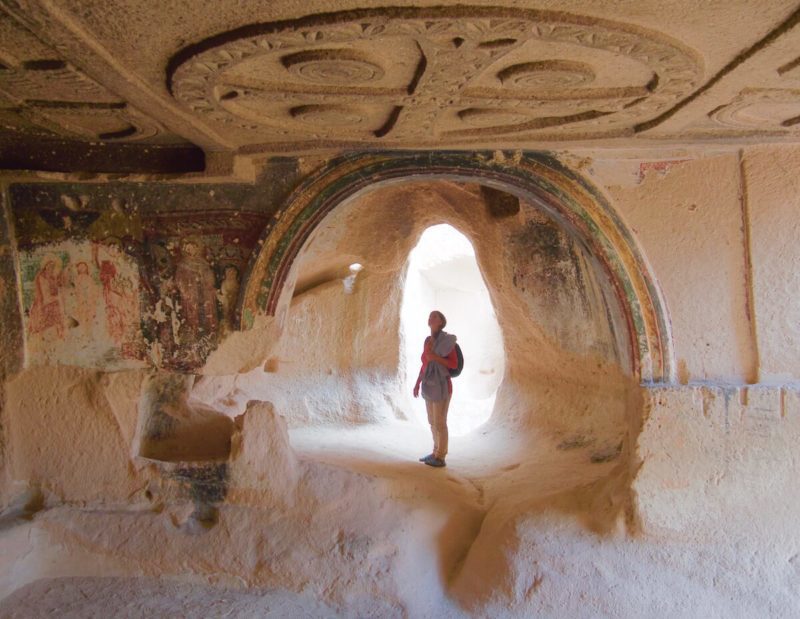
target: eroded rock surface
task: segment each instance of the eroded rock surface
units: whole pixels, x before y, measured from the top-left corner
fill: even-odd
[[[798,139],[800,14],[792,2],[667,3],[550,1],[536,3],[376,7],[341,1],[246,3],[222,1],[210,12],[183,1],[150,8],[135,1],[0,2],[0,614],[13,617],[102,615],[435,617],[793,617],[800,606],[800,534],[797,530],[800,357]],[[477,338],[461,337],[468,367],[493,372],[494,405],[486,422],[452,436],[446,469],[433,470],[417,460],[430,450],[430,434],[410,392],[422,342],[406,336],[401,320],[410,253],[428,227],[450,224],[470,243],[496,324],[495,362],[482,364]],[[421,326],[434,303],[435,294],[418,308]],[[430,285],[456,285],[443,270]],[[449,415],[469,415],[460,402]]]

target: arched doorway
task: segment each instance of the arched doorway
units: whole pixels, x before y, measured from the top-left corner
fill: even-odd
[[[667,318],[659,292],[640,255],[632,237],[599,190],[548,154],[540,153],[501,153],[434,152],[430,153],[407,153],[354,154],[335,159],[310,177],[294,191],[272,225],[263,234],[260,251],[251,260],[240,300],[242,326],[247,329],[259,314],[274,315],[282,303],[287,303],[294,287],[285,287],[295,257],[318,224],[334,209],[378,187],[415,180],[436,179],[479,183],[512,194],[533,204],[552,217],[582,245],[606,273],[623,310],[630,338],[630,372],[645,382],[668,380],[672,377],[673,367]]]
[[[630,504],[630,483],[637,465],[635,444],[643,417],[639,382],[670,379],[671,357],[666,318],[657,289],[629,234],[599,191],[546,155],[477,155],[463,153],[353,155],[328,163],[296,190],[263,238],[263,248],[252,262],[241,302],[244,327],[258,319],[284,328],[278,353],[253,380],[260,384],[244,396],[268,400],[289,420],[290,437],[300,456],[374,475],[411,480],[426,475],[415,458],[429,449],[425,435],[416,432],[413,446],[402,437],[410,395],[398,387],[399,310],[405,260],[427,226],[449,223],[470,237],[507,343],[505,373],[490,422],[451,447],[447,477],[422,479],[421,483],[436,485],[457,479],[470,501],[505,501],[510,511],[582,487],[578,513],[599,501],[608,506],[598,527],[608,527]],[[517,207],[492,206],[489,189],[518,200]],[[318,341],[335,342],[324,356],[315,354]],[[353,278],[350,264],[362,265]]]

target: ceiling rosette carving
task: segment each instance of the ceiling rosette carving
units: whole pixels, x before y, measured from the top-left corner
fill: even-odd
[[[636,124],[655,117],[693,92],[703,80],[702,62],[691,49],[658,33],[626,24],[560,13],[503,8],[463,7],[366,9],[306,17],[300,20],[249,25],[191,45],[175,55],[168,69],[168,83],[174,99],[211,124],[221,127],[242,144],[322,142],[349,144],[432,145],[471,143],[498,136],[521,140],[544,136],[567,139],[589,134],[628,135]]]

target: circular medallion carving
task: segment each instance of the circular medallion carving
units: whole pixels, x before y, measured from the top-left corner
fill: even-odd
[[[351,84],[362,84],[380,80],[384,74],[383,69],[378,65],[370,61],[363,55],[350,50],[330,49],[326,50],[310,50],[299,52],[283,57],[281,61],[288,71],[301,79],[315,83],[336,86]]]
[[[658,116],[694,91],[704,78],[699,55],[673,39],[638,26],[567,13],[496,7],[453,6],[374,8],[307,16],[299,20],[249,25],[210,38],[182,50],[170,61],[168,79],[171,93],[185,108],[230,132],[234,140],[266,144],[272,139],[286,146],[288,120],[309,125],[308,136],[293,128],[298,144],[315,139],[321,125],[330,126],[329,138],[336,139],[335,130],[362,124],[364,141],[384,140],[398,146],[439,144],[442,138],[465,143],[493,135],[528,139],[549,128],[564,125],[558,139],[569,139],[576,131],[628,134],[633,126]],[[586,61],[596,50],[620,59],[620,66],[638,67],[633,84],[604,84]],[[260,121],[248,116],[244,106],[228,104],[232,98],[264,111]],[[493,88],[479,85],[482,75],[498,76],[501,85]],[[526,58],[523,52],[530,41],[542,56]],[[265,78],[264,67],[284,73],[285,79]],[[374,110],[369,123],[357,120],[366,106]],[[534,121],[544,103],[549,106],[547,119]],[[575,58],[563,57],[565,48],[579,50]],[[491,115],[496,115],[497,131],[492,133]],[[383,65],[375,60],[386,56],[391,62]],[[647,84],[641,83],[643,75],[653,76]],[[253,122],[262,123],[253,132]],[[410,68],[405,74],[398,67]]]
[[[540,61],[516,64],[499,71],[497,76],[503,85],[516,88],[527,89],[560,88],[566,89],[584,86],[592,82],[596,78],[593,70],[588,64],[566,60],[546,60]]]

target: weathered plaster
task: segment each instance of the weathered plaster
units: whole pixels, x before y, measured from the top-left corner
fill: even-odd
[[[739,167],[736,153],[709,159],[693,160],[677,163],[662,171],[655,169],[648,170],[641,184],[627,187],[615,186],[606,188],[613,203],[637,239],[663,293],[670,317],[675,350],[677,376],[681,382],[712,380],[747,382],[754,380],[756,358],[747,308],[743,226],[739,187]]]
[[[8,438],[5,393],[5,384],[7,379],[22,366],[24,359],[24,348],[19,304],[15,237],[10,222],[7,194],[5,184],[0,183],[0,506],[4,506],[9,494],[6,461],[6,454]]]
[[[238,323],[238,300],[252,249],[277,206],[294,181],[297,169],[291,160],[268,161],[257,184],[83,183],[48,183],[12,184],[10,198],[20,252],[20,273],[29,365],[60,363],[107,369],[120,369],[150,365],[186,371],[200,366],[222,338],[230,334]]]
[[[744,151],[743,160],[748,204],[753,272],[753,301],[760,356],[760,379],[766,382],[797,381],[800,377],[800,304],[797,297],[800,292],[800,225],[797,217],[800,206],[800,188],[794,168],[800,163],[800,151],[796,146],[772,149],[750,148]]]

